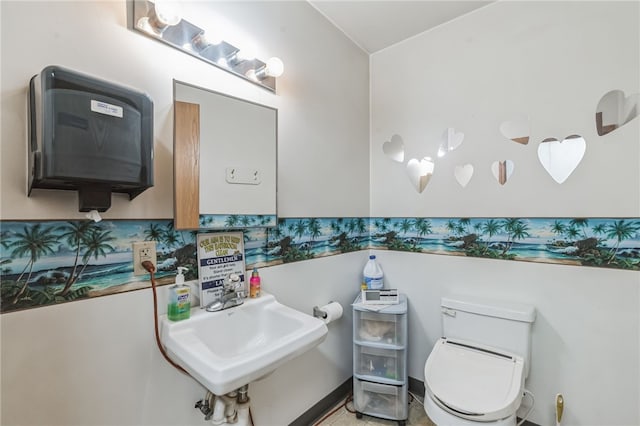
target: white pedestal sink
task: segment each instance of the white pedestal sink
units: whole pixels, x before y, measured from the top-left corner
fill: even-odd
[[[270,373],[287,361],[315,347],[325,339],[328,329],[322,320],[283,305],[276,300],[274,296],[263,292],[260,298],[246,299],[242,305],[218,312],[209,312],[199,309],[192,310],[191,318],[177,322],[169,321],[164,315],[161,319],[161,340],[169,356],[211,392],[217,395],[223,395]]]

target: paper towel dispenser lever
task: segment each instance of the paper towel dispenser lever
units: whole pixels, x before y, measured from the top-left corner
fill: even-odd
[[[111,192],[126,193],[131,200],[148,188],[153,186],[153,104],[149,96],[143,93],[57,66],[49,66],[31,79],[29,87],[29,197],[34,188],[72,190],[78,190],[79,210],[83,212],[92,210],[105,211],[111,206]]]

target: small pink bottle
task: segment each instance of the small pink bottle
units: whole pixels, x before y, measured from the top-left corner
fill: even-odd
[[[250,284],[250,298],[256,298],[260,296],[261,283],[261,279],[258,272],[257,268],[254,268],[249,282]]]

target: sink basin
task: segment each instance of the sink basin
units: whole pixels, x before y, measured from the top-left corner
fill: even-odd
[[[325,339],[328,329],[323,321],[310,315],[303,313],[279,303],[274,296],[263,292],[260,298],[246,299],[242,305],[218,312],[209,312],[199,309],[192,310],[190,319],[175,322],[169,321],[165,315],[162,319],[161,339],[169,356],[211,392],[217,395],[223,395],[251,382],[264,377],[289,360],[315,347]]]

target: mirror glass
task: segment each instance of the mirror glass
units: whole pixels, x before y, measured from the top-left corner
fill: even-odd
[[[404,144],[400,135],[394,134],[391,138],[391,140],[383,143],[383,151],[391,160],[402,163],[404,160]]]
[[[219,229],[276,226],[277,140],[277,109],[180,82],[174,80],[174,225],[176,229]]]
[[[473,175],[474,169],[472,164],[467,164],[463,165],[459,165],[455,167],[454,171],[454,175],[458,183],[464,188],[468,184],[471,179]]]
[[[425,189],[434,171],[435,164],[430,157],[425,157],[420,160],[413,158],[408,161],[406,168],[408,176],[415,189],[420,193]]]
[[[454,150],[460,146],[464,138],[464,133],[460,132],[456,132],[455,128],[447,128],[442,136],[440,145],[438,150],[437,157],[443,157],[449,152]]]
[[[583,137],[579,135],[571,135],[560,141],[554,138],[547,138],[542,141],[538,147],[538,156],[539,160],[545,169],[554,180],[560,184],[564,182],[576,168],[582,160],[586,150],[586,143]]]
[[[500,130],[503,136],[513,141],[523,145],[527,145],[529,141],[530,129],[529,122],[528,118],[524,117],[519,117],[513,120],[503,122],[500,126]]]
[[[639,113],[640,94],[636,93],[628,96],[621,90],[614,90],[605,94],[598,103],[596,110],[596,126],[598,135],[603,136],[615,130],[635,118]]]
[[[515,166],[513,161],[509,160],[504,160],[500,161],[496,161],[492,163],[491,168],[492,173],[500,185],[504,185],[510,178],[514,170]]]

